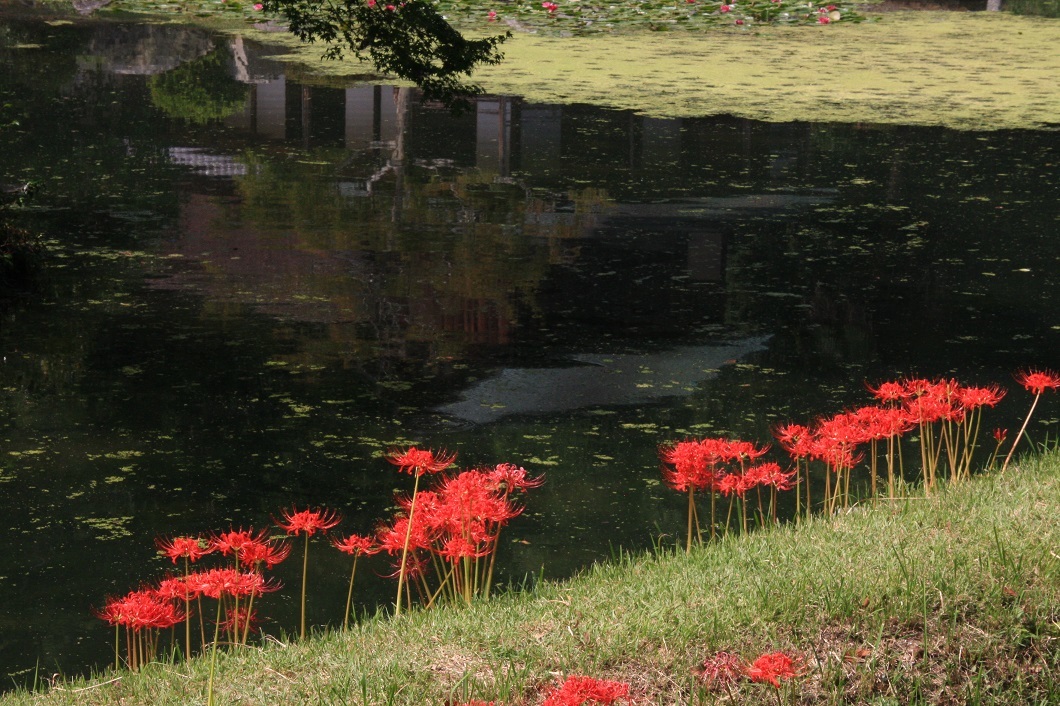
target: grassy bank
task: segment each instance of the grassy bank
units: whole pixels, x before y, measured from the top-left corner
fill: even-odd
[[[218,667],[217,704],[454,704],[473,698],[516,704],[540,704],[541,691],[569,672],[629,682],[637,704],[732,703],[725,691],[710,693],[693,672],[706,657],[725,649],[749,658],[782,649],[802,656],[807,672],[783,692],[785,703],[928,703],[1057,704],[1060,698],[1060,452],[1055,452],[931,497],[860,508],[833,518],[722,541],[687,555],[665,551],[598,566],[572,581],[541,586],[470,607],[414,612],[397,619],[379,615],[346,632],[334,632],[301,642],[268,639],[262,647],[222,654]],[[106,674],[96,680],[57,684],[45,694],[9,693],[0,704],[205,704],[208,664],[203,658],[190,667],[155,664],[139,674]],[[737,703],[777,703],[772,687],[749,683],[735,685]]]
[[[492,94],[518,95],[537,103],[584,103],[631,110],[657,117],[697,117],[722,114],[767,121],[855,122],[891,125],[934,125],[971,130],[1056,127],[1060,106],[1056,77],[1060,72],[1060,20],[995,12],[951,12],[927,11],[872,13],[872,5],[854,5],[869,21],[858,23],[842,21],[823,26],[777,26],[720,22],[717,11],[707,11],[706,2],[642,2],[600,6],[564,0],[552,14],[530,1],[486,3],[476,0],[438,0],[435,5],[463,31],[478,37],[511,29],[515,35],[503,45],[504,63],[477,71],[471,79]],[[300,81],[325,83],[342,76],[375,81],[370,65],[355,60],[321,61],[321,45],[302,45],[250,2],[209,0],[117,0],[100,13],[100,17],[148,16],[157,21],[197,23],[274,45]],[[586,19],[588,10],[604,14]]]
[[[519,32],[503,46],[504,63],[477,71],[472,78],[490,93],[521,96],[535,103],[584,103],[631,110],[657,117],[697,117],[721,114],[766,121],[857,122],[892,125],[937,125],[969,131],[1055,126],[1060,107],[1056,76],[1060,74],[1060,20],[1022,17],[999,13],[965,13],[924,11],[870,16],[871,22],[811,27],[716,28],[707,30],[629,31],[617,34],[597,33],[574,37],[556,36],[541,31]],[[355,61],[320,62],[321,47],[287,42],[287,59],[323,76],[355,75],[367,67]],[[276,41],[275,34],[254,33],[256,39]]]

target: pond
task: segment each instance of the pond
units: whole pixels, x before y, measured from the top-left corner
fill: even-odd
[[[20,222],[45,236],[48,256],[36,288],[4,304],[0,325],[0,485],[5,501],[0,564],[0,666],[8,685],[55,673],[80,673],[108,665],[112,634],[90,609],[166,572],[154,538],[268,524],[285,507],[327,506],[343,514],[342,532],[367,532],[394,510],[394,491],[410,487],[381,454],[410,442],[455,451],[463,468],[511,461],[546,479],[505,534],[498,565],[504,585],[568,576],[593,562],[675,540],[684,528],[685,498],[660,484],[658,444],[687,437],[724,434],[767,444],[776,423],[804,421],[869,401],[863,385],[909,374],[1001,383],[1013,392],[985,423],[1013,428],[1030,401],[1010,377],[1018,367],[1060,365],[1060,131],[977,131],[871,124],[767,123],[721,116],[666,120],[589,106],[538,104],[513,96],[486,96],[461,116],[424,102],[409,88],[315,78],[247,40],[171,26],[94,21],[59,24],[0,14],[0,183],[37,186]],[[310,622],[336,625],[344,605],[349,559],[320,543],[310,564]],[[277,572],[289,589],[268,597],[266,632],[277,634],[297,627],[297,566]],[[363,611],[393,599],[386,564],[365,564],[356,591]],[[1033,425],[1036,439],[1057,433],[1057,405],[1046,404]]]

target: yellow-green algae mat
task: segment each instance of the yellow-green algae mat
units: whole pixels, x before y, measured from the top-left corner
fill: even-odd
[[[590,35],[570,38],[517,34],[504,45],[504,63],[477,71],[473,78],[492,94],[520,95],[530,101],[549,103],[585,103],[628,109],[655,117],[686,117],[725,114],[768,121],[858,122],[947,126],[962,129],[1037,128],[1060,123],[1060,20],[1024,17],[994,12],[965,13],[917,11],[882,15],[876,22],[822,27],[770,27],[753,32],[720,30],[699,33],[676,31],[641,34]],[[302,60],[320,51],[316,46],[298,52]]]

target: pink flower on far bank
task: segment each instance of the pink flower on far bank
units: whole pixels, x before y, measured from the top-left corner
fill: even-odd
[[[257,3],[253,5],[253,9],[256,11],[262,11],[263,9],[263,4],[261,3]]]
[[[496,11],[492,10],[489,10],[487,14],[488,21],[492,22],[496,21],[497,15]]]
[[[553,2],[545,1],[547,2],[542,2],[541,7],[545,9],[548,13],[552,14],[558,9],[558,5]]]
[[[719,12],[723,13],[727,13],[731,11],[734,7],[732,5],[724,4],[719,7]]]
[[[823,16],[819,16],[817,22],[820,24],[829,24],[831,20],[827,17]]]

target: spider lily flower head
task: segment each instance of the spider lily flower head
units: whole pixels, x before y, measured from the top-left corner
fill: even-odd
[[[744,676],[744,664],[741,658],[734,653],[726,651],[719,651],[704,661],[701,667],[693,671],[709,690],[713,691],[722,688],[729,688]]]
[[[477,471],[465,471],[454,477],[444,479],[437,493],[438,505],[431,510],[430,519],[431,525],[456,533],[462,533],[476,522],[499,526],[522,513],[522,509],[510,502],[507,497],[498,490],[498,485],[489,472]]]
[[[763,683],[768,683],[779,689],[781,680],[796,678],[803,673],[803,666],[801,658],[789,654],[785,652],[775,652],[762,655],[744,668],[745,675],[754,682]]]
[[[999,445],[1005,443],[1003,442],[1007,439],[1008,431],[1009,430],[1000,428],[995,428],[992,435]]]
[[[438,550],[438,554],[451,563],[456,563],[464,559],[475,559],[487,556],[491,550],[488,546],[484,546],[472,541],[465,537],[460,535],[451,535],[443,544],[442,548]]]
[[[256,572],[243,572],[232,569],[225,568],[204,571],[189,575],[187,580],[190,587],[207,597],[217,599],[223,596],[239,597],[257,595],[278,590],[281,587],[279,583],[266,581],[262,575]]]
[[[378,545],[373,537],[362,535],[352,534],[347,537],[342,539],[336,538],[332,539],[332,545],[338,550],[350,555],[356,556],[377,554],[383,548]]]
[[[1014,377],[1018,383],[1030,392],[1039,395],[1048,389],[1055,389],[1060,388],[1060,375],[1048,370],[1039,370],[1027,369],[1016,373]]]
[[[421,476],[427,473],[437,473],[450,466],[455,460],[457,454],[444,451],[437,452],[430,450],[417,448],[413,446],[404,451],[394,450],[390,451],[386,457],[389,462],[398,467],[399,471]]]
[[[866,387],[870,393],[878,400],[882,402],[896,402],[902,400],[907,394],[906,388],[903,383],[895,381],[888,381],[880,384],[874,388],[866,382]]]
[[[189,585],[183,576],[170,576],[161,580],[155,590],[158,596],[170,600],[189,601],[197,597],[198,593]]]
[[[565,680],[563,684],[550,690],[542,706],[580,706],[588,701],[604,704],[613,704],[619,699],[627,698],[629,694],[629,684],[622,682],[600,680],[585,676],[570,675]]]
[[[144,629],[162,629],[171,627],[183,621],[186,617],[173,601],[161,596],[153,589],[142,589],[131,592],[120,598],[109,599],[101,611],[96,612],[97,616],[113,625],[121,625],[138,632]]]
[[[290,535],[305,534],[310,537],[318,531],[325,533],[340,523],[341,517],[335,512],[331,510],[316,510],[308,509],[299,511],[292,507],[291,511],[281,510],[282,520],[274,520],[278,527]]]
[[[702,490],[712,487],[725,472],[723,464],[740,458],[739,442],[731,442],[725,439],[709,438],[700,440],[688,440],[660,447],[659,451],[662,461],[673,468],[664,467],[662,470],[664,482],[675,491]]]
[[[160,553],[171,559],[175,565],[180,558],[186,558],[189,562],[194,563],[200,558],[214,551],[214,547],[208,541],[201,538],[184,536],[170,539],[160,537],[155,541]]]
[[[242,546],[237,555],[242,566],[271,569],[289,557],[291,546],[285,542],[263,541],[255,541]]]
[[[764,455],[769,449],[769,444],[758,448],[751,442],[735,440],[728,443],[728,453],[731,460],[738,461],[752,461],[757,459]]]
[[[1007,391],[996,384],[983,387],[978,387],[972,386],[961,388],[959,395],[960,404],[966,409],[973,409],[988,406],[993,407],[1004,397]]]
[[[390,524],[379,527],[376,533],[376,538],[380,549],[392,555],[401,554],[405,549],[406,534],[408,538],[407,550],[430,548],[431,540],[428,526],[423,520],[423,514],[417,512],[410,531],[408,517],[398,517]]]
[[[521,491],[539,487],[544,483],[544,475],[534,478],[530,478],[527,471],[523,468],[509,463],[500,463],[487,473],[498,486],[506,492]]]
[[[794,488],[796,484],[793,480],[796,475],[796,471],[786,472],[782,471],[778,463],[772,462],[767,462],[750,467],[745,476],[754,480],[756,485],[771,486],[779,491],[785,491]]]
[[[719,478],[713,486],[713,489],[724,496],[735,495],[741,499],[745,497],[747,491],[751,489],[757,485],[757,481],[753,478],[741,473],[729,473]]]
[[[246,530],[239,528],[216,534],[210,537],[209,542],[211,548],[226,556],[230,554],[238,556],[240,551],[249,544],[268,541],[268,530],[262,530],[256,534],[252,527]]]

